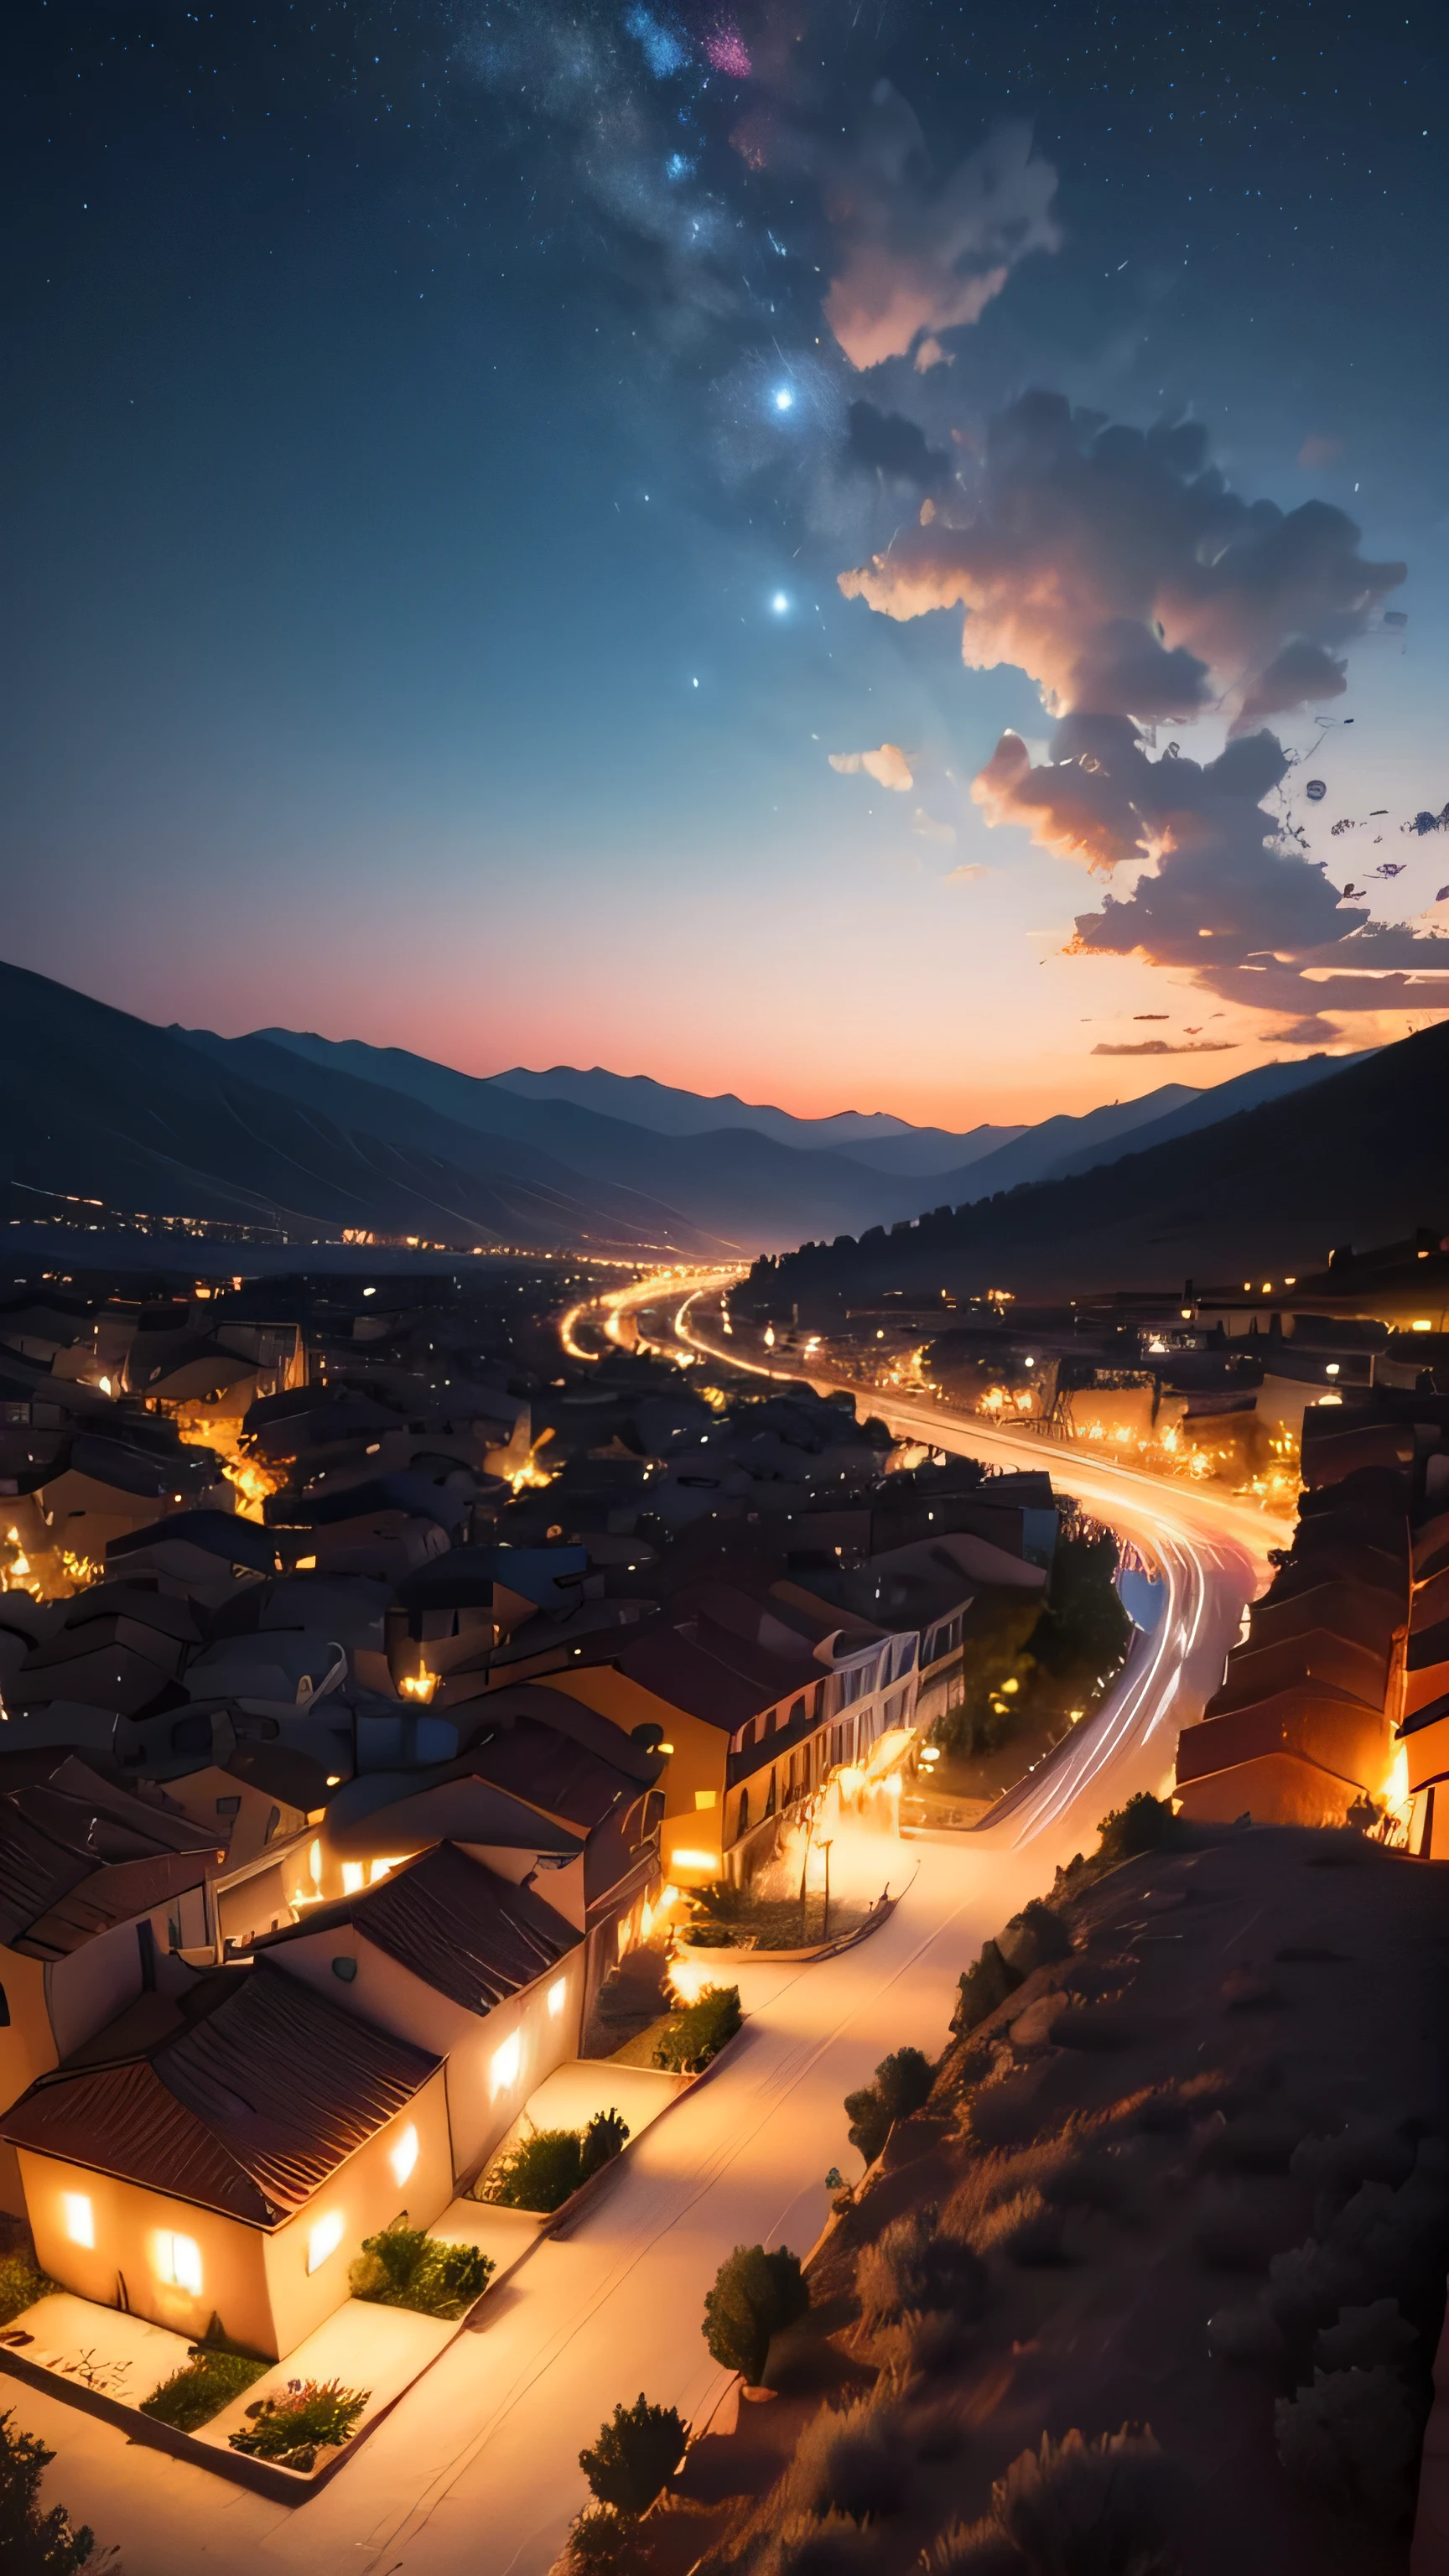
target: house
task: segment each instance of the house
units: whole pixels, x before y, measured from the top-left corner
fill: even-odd
[[[453,2172],[443,2068],[439,2055],[374,2027],[298,1978],[269,1962],[214,1971],[182,1998],[148,1994],[0,2115],[0,2135],[15,2153],[39,2265],[69,2291],[102,2305],[121,2305],[183,2336],[202,2337],[214,2317],[233,2341],[276,2359],[293,2349],[348,2297],[348,2272],[365,2239],[405,2212],[414,2225],[429,2225],[452,2199]]]
[[[775,1847],[781,1819],[821,1788],[831,1771],[866,1759],[886,1729],[910,1723],[918,1635],[890,1636],[783,1580],[757,1596],[733,1584],[705,1582],[673,1593],[668,1616],[607,1657],[568,1666],[550,1676],[550,1687],[597,1710],[626,1733],[648,1727],[667,1756],[660,1849],[666,1878],[681,1885],[748,1876]]]
[[[209,1922],[206,1882],[225,1857],[215,1833],[134,1794],[84,1753],[64,1747],[0,1752],[0,2100],[8,2104],[135,1998],[165,1980],[173,1954],[207,1943]],[[0,2172],[0,2205],[15,2207],[14,2175]]]
[[[369,2024],[428,2050],[444,2062],[453,2175],[461,2182],[475,2176],[516,2118],[525,2100],[557,2065],[577,2055],[583,2019],[586,1966],[584,1934],[531,1884],[504,1877],[455,1844],[444,1843],[391,1870],[383,1881],[310,1913],[260,1945],[260,1957]]]

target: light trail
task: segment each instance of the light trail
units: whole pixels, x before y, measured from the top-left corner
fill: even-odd
[[[1132,1542],[1165,1582],[1165,1596],[1155,1628],[1135,1648],[1095,1715],[1006,1793],[977,1828],[951,1837],[963,1847],[1018,1848],[1056,1831],[1079,1801],[1087,1815],[1113,1774],[1110,1798],[1116,1803],[1138,1786],[1167,1787],[1180,1726],[1195,1719],[1218,1682],[1243,1609],[1268,1577],[1267,1549],[1291,1538],[1290,1525],[1242,1498],[1168,1484],[1144,1471],[1085,1456],[1030,1433],[1005,1429],[936,1400],[896,1395],[843,1375],[749,1359],[735,1346],[727,1355],[702,1334],[691,1312],[704,1284],[681,1302],[672,1321],[678,1340],[734,1368],[779,1381],[804,1380],[821,1393],[840,1385],[868,1401],[895,1434],[1009,1467],[1047,1468],[1055,1484]]]

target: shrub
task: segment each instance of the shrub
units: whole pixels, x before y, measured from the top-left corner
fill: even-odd
[[[193,2431],[204,2425],[267,2372],[271,2365],[264,2360],[222,2349],[192,2346],[189,2361],[143,2400],[139,2411],[178,2430]]]
[[[911,2463],[896,2409],[879,2407],[868,2396],[836,2409],[824,2406],[803,2430],[786,2477],[789,2500],[818,2520],[834,2512],[860,2523],[898,2512],[905,2501]]]
[[[66,2508],[58,2505],[44,2512],[40,2504],[41,2479],[56,2454],[38,2438],[17,2428],[10,2410],[0,2415],[0,2565],[12,2576],[71,2576],[93,2559],[94,2539],[90,2527],[72,2528]]]
[[[644,2511],[678,2467],[686,2445],[686,2426],[676,2410],[648,2404],[642,2392],[633,2408],[616,2403],[612,2419],[603,2424],[593,2446],[580,2452],[579,2460],[596,2500],[636,2516]]]
[[[1120,1809],[1112,1811],[1100,1822],[1098,1861],[1105,1870],[1127,1860],[1166,1848],[1181,1838],[1181,1829],[1169,1802],[1159,1800],[1147,1791],[1137,1793]]]
[[[975,2028],[1002,2004],[1023,1979],[1007,1964],[996,1940],[989,1940],[984,1945],[977,1962],[962,1974],[958,1982],[958,1999],[949,2027],[954,2035],[963,2036]]]
[[[609,2110],[592,2115],[582,2135],[580,2164],[582,2180],[587,2180],[621,2153],[630,2136],[629,2127],[616,2108],[611,2106]]]
[[[561,2561],[569,2576],[633,2576],[642,2563],[632,2519],[603,2504],[585,2508],[574,2520]]]
[[[318,2451],[342,2444],[350,2438],[367,2405],[370,2392],[346,2390],[338,2380],[326,2382],[292,2381],[281,2394],[258,2401],[246,2410],[252,2429],[229,2435],[230,2446],[240,2452],[306,2473],[314,2469]]]
[[[28,2252],[16,2250],[0,2257],[0,2326],[7,2325],[41,2298],[58,2289],[60,2285],[40,2270]]]
[[[584,2130],[552,2129],[535,2131],[512,2148],[486,2183],[486,2197],[492,2203],[543,2213],[554,2213],[596,2172],[620,2153],[630,2133],[617,2109],[594,2115]]]
[[[1422,2436],[1422,2415],[1398,2374],[1382,2363],[1369,2369],[1315,2370],[1312,2385],[1276,2402],[1275,2429],[1279,2460],[1292,2477],[1333,2503],[1353,2505],[1376,2519],[1398,2523],[1407,2520],[1413,2509],[1418,2455]]]
[[[706,1986],[695,2001],[676,2012],[654,2051],[655,2064],[678,2071],[695,2072],[707,2065],[743,2025],[738,1988]]]
[[[1017,1978],[1024,1979],[1039,1967],[1068,1959],[1073,1951],[1072,1935],[1064,1917],[1041,1899],[1034,1899],[1010,1920],[994,1945],[1003,1961]]]
[[[974,2319],[983,2312],[988,2278],[979,2257],[959,2238],[939,2231],[933,2211],[911,2212],[889,2223],[876,2243],[864,2248],[857,2261],[856,2284],[864,2312],[871,2322],[891,2321],[909,2312],[940,2312],[962,2319]]]
[[[1019,2551],[1032,2576],[1112,2576],[1114,2571],[1137,2567],[1147,2576],[1170,2502],[1172,2481],[1166,2460],[1150,2431],[1125,2429],[1087,2441],[1074,2429],[1058,2443],[1045,2436],[1038,2452],[1023,2452],[992,2489],[992,2509],[998,2526]]]
[[[442,2318],[461,2317],[482,2294],[496,2265],[475,2246],[433,2239],[425,2231],[409,2228],[405,2214],[380,2233],[363,2241],[362,2254],[352,2266],[348,2282],[353,2296],[368,2302],[391,2305]]]
[[[1021,2555],[992,2516],[969,2525],[955,2524],[939,2535],[922,2560],[928,2576],[1024,2576]]]
[[[1030,1656],[1048,1673],[1063,1675],[1079,1670],[1094,1677],[1111,1671],[1121,1660],[1131,1636],[1132,1623],[1112,1580],[1118,1563],[1116,1541],[1108,1530],[1080,1531],[1060,1539],[1054,1551],[1047,1604],[1027,1643]]]
[[[879,2062],[872,2084],[846,2097],[844,2106],[851,2123],[848,2135],[869,2166],[881,2153],[894,2124],[922,2107],[930,2096],[935,2072],[921,2050],[906,2046]]]
[[[760,2576],[862,2576],[875,2560],[870,2535],[849,2517],[832,2513],[820,2518],[810,2515],[788,2517],[774,2537],[760,2565]]]
[[[769,2253],[757,2245],[737,2247],[720,2267],[714,2286],[707,2296],[702,2330],[712,2357],[724,2367],[739,2370],[748,2384],[760,2384],[772,2338],[807,2314],[811,2300],[798,2257],[784,2247]]]

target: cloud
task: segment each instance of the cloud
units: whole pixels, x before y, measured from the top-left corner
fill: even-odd
[[[921,428],[898,414],[881,412],[863,399],[850,404],[847,456],[849,462],[911,484],[926,493],[934,492],[950,478],[951,460],[944,452],[931,450]]]
[[[878,749],[846,753],[830,753],[828,757],[831,768],[843,775],[865,773],[883,787],[896,792],[908,792],[914,784],[912,771],[900,746],[884,742]]]
[[[1193,1055],[1212,1052],[1236,1051],[1238,1042],[1228,1041],[1199,1040],[1177,1043],[1162,1039],[1151,1039],[1144,1042],[1098,1043],[1090,1050],[1094,1056],[1113,1057],[1152,1057]]]
[[[882,79],[871,93],[869,109],[845,151],[832,156],[822,174],[826,214],[834,235],[833,279],[822,310],[850,364],[861,371],[908,354],[915,343],[976,322],[1022,258],[1034,250],[1056,251],[1062,238],[1050,211],[1056,188],[1056,171],[1032,154],[1030,126],[1005,123],[945,180],[935,179],[919,120],[900,93]]]
[[[1032,392],[991,422],[975,471],[965,467],[883,554],[839,577],[843,592],[898,620],[944,608],[963,610],[963,660],[973,669],[1013,664],[1028,673],[1057,722],[1044,759],[1008,731],[972,784],[989,825],[1022,824],[1040,847],[1130,884],[1077,918],[1070,954],[1129,955],[1181,971],[1221,1000],[1284,1020],[1298,1043],[1322,1044],[1341,1034],[1331,1015],[1449,1006],[1449,942],[1350,905],[1271,799],[1289,775],[1290,758],[1260,720],[1338,696],[1346,685],[1345,647],[1376,623],[1405,566],[1363,558],[1358,528],[1345,513],[1315,499],[1290,512],[1234,494],[1209,461],[1205,431],[1191,423],[1130,430],[1072,410],[1060,395]],[[1227,720],[1227,747],[1203,764],[1183,755],[1175,740],[1151,757],[1143,729],[1211,710]]]
[[[990,871],[986,866],[974,863],[960,865],[948,872],[941,881],[947,885],[954,885],[972,883],[983,879],[989,875]]]
[[[1304,438],[1295,460],[1301,469],[1316,470],[1336,460],[1342,454],[1343,442],[1337,437],[1312,432]]]
[[[1272,697],[1274,712],[1333,692],[1342,679],[1328,653],[1367,629],[1387,592],[1406,577],[1403,564],[1367,562],[1359,553],[1359,530],[1343,511],[1314,500],[1289,513],[1233,494],[1207,460],[1207,435],[1197,424],[1163,424],[1144,433],[1073,411],[1062,396],[1040,392],[1025,395],[991,423],[975,488],[953,490],[926,525],[903,531],[887,553],[839,576],[842,591],[899,620],[942,608],[964,608],[963,657],[970,668],[1018,665],[1037,683],[1047,710],[1182,720],[1213,704],[1240,721],[1255,689]]]
[[[916,808],[911,829],[917,836],[947,846],[954,846],[957,838],[955,826],[931,816],[922,808]]]

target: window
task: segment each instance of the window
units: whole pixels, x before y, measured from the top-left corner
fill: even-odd
[[[419,2141],[416,2127],[410,2124],[400,2135],[389,2154],[389,2161],[394,2178],[399,2187],[405,2184],[416,2166],[419,2152]]]
[[[316,2272],[330,2257],[341,2243],[345,2228],[344,2215],[339,2211],[333,2211],[316,2221],[309,2231],[307,2269],[309,2275]]]
[[[235,1818],[241,1807],[241,1796],[234,1795],[218,1798],[215,1803],[216,1814]]]
[[[697,1811],[712,1810],[717,1804],[717,1792],[712,1789],[697,1789],[694,1794],[694,1803]]]
[[[521,2036],[516,2030],[493,2055],[490,2071],[490,2089],[494,2096],[510,2088],[517,2080],[521,2066]]]
[[[166,2285],[177,2287],[194,2296],[199,2296],[202,2288],[202,2269],[200,2248],[194,2240],[182,2234],[162,2230],[154,2239],[153,2265],[157,2278]]]
[[[11,2017],[5,1989],[0,1984],[0,2028],[10,2027]]]
[[[67,2238],[73,2244],[87,2248],[94,2248],[95,2241],[93,2204],[87,2194],[67,2193],[61,2196],[62,2220]]]
[[[309,1873],[315,1886],[320,1887],[323,1874],[322,1853],[320,1839],[316,1839],[310,1845],[308,1857]]]
[[[744,1789],[740,1792],[738,1811],[737,1832],[740,1837],[749,1831],[749,1798],[748,1789]]]
[[[349,1862],[342,1865],[343,1894],[349,1896],[359,1891],[364,1883],[364,1869],[361,1863]]]
[[[355,1981],[357,1974],[357,1962],[354,1956],[340,1955],[333,1958],[331,1962],[332,1973],[342,1982],[350,1983]]]
[[[547,1995],[547,2007],[550,2018],[557,2019],[563,2012],[567,1998],[567,1977],[560,1977],[549,1987]]]

